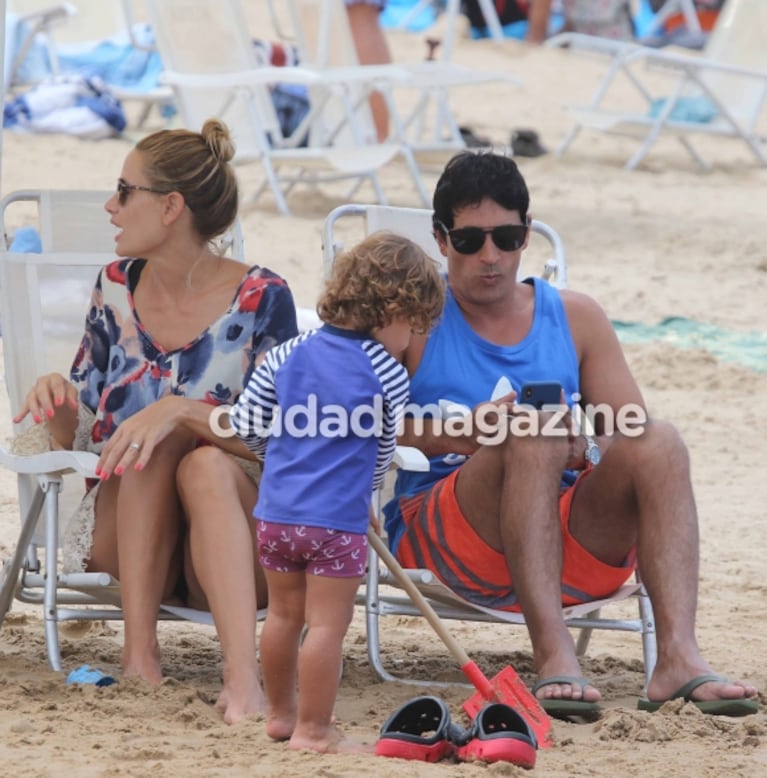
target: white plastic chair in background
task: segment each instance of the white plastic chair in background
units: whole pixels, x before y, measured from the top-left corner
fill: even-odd
[[[691,142],[696,134],[743,141],[760,166],[767,166],[767,152],[759,125],[767,97],[767,47],[764,40],[767,27],[767,4],[761,0],[728,0],[721,12],[700,56],[675,53],[630,43],[620,43],[594,37],[567,33],[548,39],[549,46],[565,46],[574,51],[607,56],[606,72],[587,106],[568,106],[575,120],[556,153],[563,155],[583,129],[634,137],[641,143],[626,163],[627,170],[637,167],[662,135],[676,137],[702,169],[710,169],[710,164]],[[625,76],[636,91],[639,101],[637,109],[610,108],[611,88]],[[650,79],[659,80],[666,75],[661,88]]]
[[[333,209],[323,224],[323,255],[326,271],[346,242],[354,243],[362,236],[381,230],[389,230],[410,238],[443,266],[445,261],[432,234],[432,212],[428,210],[349,204]],[[576,647],[578,655],[586,653],[593,630],[614,630],[641,634],[645,679],[649,680],[657,658],[654,622],[651,603],[643,586],[638,582],[625,584],[609,598],[563,609],[566,625],[579,631]],[[420,610],[403,594],[395,576],[381,564],[371,548],[364,592],[360,597],[366,611],[367,647],[371,665],[382,679],[413,683],[423,682],[394,675],[384,664],[381,642],[381,618],[390,615],[421,616]],[[520,614],[478,606],[461,598],[443,585],[430,570],[407,570],[408,576],[428,599],[439,616],[448,619],[525,625],[524,617]],[[567,270],[564,246],[557,232],[547,224],[533,219],[531,227],[533,234],[520,275],[541,275],[558,288],[566,287]],[[417,448],[398,447],[394,462],[394,468],[421,471],[429,470],[428,460]],[[629,597],[637,598],[639,614],[634,618],[605,618],[600,615],[600,609],[625,601]],[[380,517],[382,495],[379,491],[374,497],[374,508]]]
[[[367,102],[370,92],[377,91],[386,102],[390,120],[390,141],[404,146],[419,167],[438,165],[440,169],[450,156],[466,147],[450,103],[451,92],[457,88],[469,88],[494,83],[513,85],[520,81],[508,73],[481,70],[457,65],[443,58],[432,60],[397,60],[395,64],[375,65],[360,65],[350,25],[343,0],[284,0],[278,4],[275,0],[270,0],[276,33],[293,40],[299,51],[300,63],[315,70],[324,76],[347,78],[354,86],[354,109],[369,133],[374,132]],[[280,12],[283,8],[290,21],[288,26]],[[424,192],[421,199],[427,206],[430,198]]]
[[[26,34],[13,61],[10,74],[6,76],[11,87],[17,90],[21,87],[34,85],[19,81],[20,68],[35,41],[42,43],[51,75],[60,74],[60,58],[70,54],[82,54],[105,42],[121,43],[135,51],[152,52],[154,47],[140,40],[136,33],[134,8],[136,0],[75,0],[55,3],[50,0],[8,0],[8,10],[19,15],[19,21],[23,23]],[[173,94],[169,86],[155,85],[148,88],[108,82],[109,91],[122,103],[137,103],[140,109],[134,123],[138,128],[144,125],[152,111],[172,102]]]
[[[209,116],[216,116],[226,121],[233,133],[237,151],[234,163],[259,162],[264,172],[264,179],[250,198],[253,202],[270,186],[280,212],[289,213],[286,195],[298,184],[316,186],[326,181],[350,180],[354,192],[364,180],[371,183],[377,202],[387,202],[378,174],[379,169],[403,151],[399,143],[371,143],[360,131],[352,111],[344,117],[355,132],[321,134],[314,131],[314,123],[324,106],[310,100],[309,114],[289,136],[283,134],[270,94],[269,86],[277,81],[311,88],[321,83],[344,95],[347,89],[346,79],[338,78],[330,86],[328,79],[301,67],[271,67],[259,62],[238,0],[147,0],[147,9],[165,68],[164,81],[173,87],[184,125],[197,130]]]

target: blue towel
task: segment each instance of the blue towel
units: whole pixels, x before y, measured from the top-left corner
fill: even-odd
[[[89,77],[97,76],[102,79],[105,83],[134,90],[139,93],[149,91],[157,86],[163,67],[159,54],[155,51],[147,51],[133,47],[129,38],[125,35],[95,43],[87,47],[79,46],[68,51],[63,48],[58,55],[61,73],[75,73]],[[137,43],[150,47],[154,44],[153,34],[149,25],[136,25],[133,29],[133,35]]]
[[[93,668],[86,664],[79,667],[69,673],[66,682],[67,685],[76,684],[91,684],[100,687],[108,686],[116,683],[116,679],[103,673],[97,669]]]
[[[767,333],[758,331],[739,331],[723,329],[712,324],[679,317],[667,317],[654,326],[635,322],[613,321],[613,326],[620,340],[625,343],[639,343],[662,342],[678,348],[693,348],[705,350],[724,362],[736,363],[760,373],[767,373]]]
[[[385,8],[379,16],[380,23],[383,28],[394,28],[399,26],[402,20],[417,4],[420,0],[388,0]],[[433,5],[427,5],[405,26],[407,30],[413,32],[422,31],[432,26],[436,20],[436,13]]]
[[[16,229],[10,248],[10,252],[19,253],[42,253],[42,245],[40,236],[36,228],[32,226],[24,226]]]
[[[718,111],[712,102],[706,97],[702,95],[694,97],[683,97],[677,99],[670,113],[671,120],[699,123],[707,123],[713,121],[718,115]],[[663,98],[652,101],[648,116],[656,118],[668,102],[668,98]]]

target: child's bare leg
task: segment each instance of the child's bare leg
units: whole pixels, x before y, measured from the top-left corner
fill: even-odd
[[[268,704],[266,729],[268,736],[276,740],[286,740],[293,736],[297,715],[296,682],[299,640],[303,626],[306,607],[306,576],[303,571],[283,573],[265,569],[269,593],[269,607],[262,631],[260,652],[262,671]]]
[[[361,578],[334,578],[312,575],[306,575],[306,619],[308,631],[300,650],[298,661],[298,680],[299,684],[298,717],[289,745],[295,749],[309,749],[320,752],[357,752],[373,750],[364,745],[345,738],[335,725],[333,713],[338,687],[344,637],[352,617],[355,595]]]

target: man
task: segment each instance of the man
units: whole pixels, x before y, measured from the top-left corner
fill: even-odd
[[[653,419],[622,434],[606,427],[610,413],[595,413],[596,439],[579,434],[487,434],[522,427],[516,394],[527,381],[558,381],[568,405],[599,406],[617,416],[633,409],[633,419],[644,414],[644,401],[606,314],[592,298],[570,290],[559,291],[539,279],[517,282],[517,271],[528,240],[529,194],[514,161],[498,154],[463,152],[449,161],[434,190],[433,232],[448,266],[448,297],[441,322],[426,336],[413,338],[404,359],[411,377],[411,402],[400,443],[419,447],[431,459],[430,473],[399,473],[394,499],[386,507],[386,527],[392,548],[405,567],[429,567],[447,585],[466,598],[491,607],[522,610],[528,627],[538,681],[533,690],[552,715],[597,713],[602,694],[582,677],[572,639],[561,616],[561,605],[609,595],[632,574],[635,557],[654,608],[659,660],[639,706],[653,710],[670,697],[688,697],[708,712],[742,715],[757,711],[756,688],[716,677],[699,652],[694,633],[698,572],[698,524],[685,445],[672,425]],[[466,410],[466,416],[441,425],[419,417],[417,409],[441,408]]]

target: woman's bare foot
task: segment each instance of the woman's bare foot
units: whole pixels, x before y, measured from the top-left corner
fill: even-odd
[[[312,728],[315,732],[311,734],[294,732],[289,741],[289,748],[296,750],[306,749],[322,753],[374,753],[375,749],[373,745],[366,744],[347,738],[334,726],[330,726],[323,731]]]
[[[127,678],[132,678],[136,677],[141,679],[152,685],[159,685],[163,679],[160,663],[159,650],[139,655],[134,655],[125,647],[122,652],[121,663],[123,676]]]
[[[267,711],[266,699],[260,681],[260,675],[257,662],[248,663],[247,666],[240,665],[233,667],[224,661],[223,687],[214,707],[223,714],[224,721],[228,724],[235,724],[248,717],[259,717],[265,715]]]
[[[231,725],[239,722],[248,717],[257,716],[263,716],[266,712],[266,700],[257,678],[247,684],[233,686],[225,685],[215,704],[215,709],[221,712],[226,723]]]

